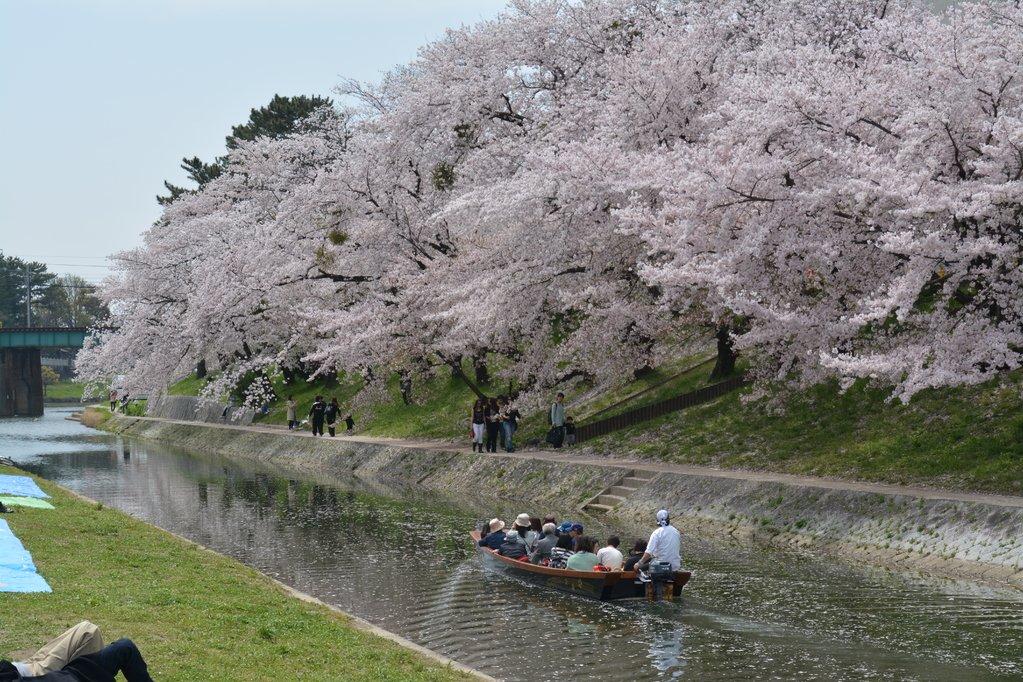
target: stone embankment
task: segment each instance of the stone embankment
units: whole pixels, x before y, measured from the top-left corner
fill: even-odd
[[[211,423],[251,424],[255,415],[252,409],[222,403],[191,396],[176,396],[166,395],[157,399],[153,399],[147,407],[148,414],[154,417],[175,420],[197,421]]]
[[[543,452],[487,455],[461,451],[450,445],[366,439],[315,439],[265,427],[229,427],[116,416],[103,427],[123,435],[161,441],[190,449],[269,463],[316,474],[354,476],[402,486],[413,485],[443,493],[463,494],[484,490],[494,496],[539,507],[582,506],[608,490],[612,492],[606,513],[609,524],[646,527],[655,509],[671,508],[675,521],[685,532],[709,538],[728,536],[785,546],[832,553],[837,557],[955,577],[966,577],[1023,586],[1023,498],[981,495],[794,477],[620,461],[573,458],[571,454]]]

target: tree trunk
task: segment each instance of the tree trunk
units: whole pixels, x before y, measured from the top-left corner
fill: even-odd
[[[737,356],[733,348],[729,325],[723,324],[718,327],[716,335],[717,341],[717,358],[714,367],[710,376],[713,379],[720,379],[728,377],[734,373]]]
[[[412,390],[413,382],[411,372],[407,370],[401,370],[400,375],[399,384],[401,396],[404,404],[407,405],[412,405]]]
[[[484,353],[483,355],[474,356],[473,360],[473,364],[475,375],[475,380],[478,385],[480,385],[489,383],[489,374],[486,362],[486,357]]]
[[[197,379],[202,379],[206,377],[208,373],[207,367],[205,359],[200,359],[196,366],[195,375]]]
[[[442,355],[438,354],[441,360],[446,363],[451,367],[453,375],[461,379],[473,392],[478,398],[485,399],[488,397],[480,390],[482,389],[467,376],[462,368],[460,361],[456,362],[453,358],[451,359],[447,358]]]

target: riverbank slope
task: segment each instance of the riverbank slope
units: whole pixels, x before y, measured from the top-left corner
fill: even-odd
[[[200,679],[415,680],[471,679],[466,675],[366,631],[345,616],[324,606],[298,599],[275,582],[233,560],[204,549],[115,510],[86,501],[49,482],[37,479],[56,505],[56,510],[22,509],[2,516],[32,555],[37,568],[54,590],[49,594],[0,594],[0,658],[28,653],[74,623],[87,618],[100,626],[107,642],[122,637],[131,637],[144,653],[154,679],[186,682]],[[24,473],[19,470],[0,466],[0,473]]]
[[[628,487],[617,490],[621,498],[606,515],[609,524],[647,528],[656,509],[670,507],[675,521],[685,532],[709,538],[732,536],[888,566],[1023,586],[1023,498],[850,482],[838,480],[718,470],[674,464],[605,459],[568,452],[519,452],[512,455],[471,453],[438,443],[384,442],[361,438],[320,439],[267,427],[234,427],[115,416],[102,426],[122,435],[162,441],[194,450],[271,463],[298,471],[363,478],[457,495],[480,491],[524,505],[559,508],[579,507],[599,493],[630,478]]]

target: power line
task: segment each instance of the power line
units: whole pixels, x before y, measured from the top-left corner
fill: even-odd
[[[51,258],[56,259],[74,259],[97,260],[105,260],[109,259],[109,256],[91,256],[69,255],[54,255],[32,254],[9,254],[9,256],[16,258],[43,258],[47,259]]]

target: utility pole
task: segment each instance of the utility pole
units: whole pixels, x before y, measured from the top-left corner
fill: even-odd
[[[32,327],[31,306],[31,279],[29,266],[26,262],[25,267],[26,304],[26,327]]]

